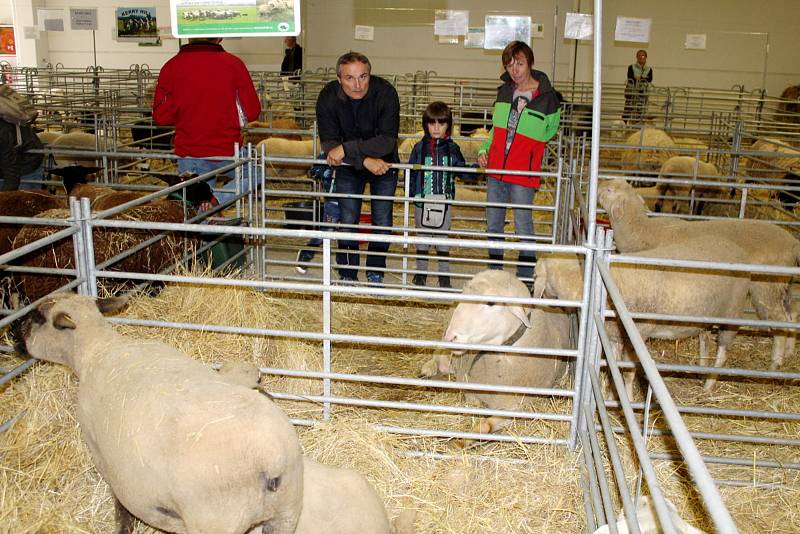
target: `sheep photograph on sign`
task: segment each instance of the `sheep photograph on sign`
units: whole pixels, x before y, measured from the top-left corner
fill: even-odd
[[[170,0],[170,9],[173,35],[178,38],[185,37],[224,36],[234,37],[255,36],[297,36],[300,31],[300,0]]]

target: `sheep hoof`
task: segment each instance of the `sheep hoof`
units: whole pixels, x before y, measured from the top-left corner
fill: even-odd
[[[422,366],[420,373],[421,377],[431,377],[435,376],[439,373],[438,364],[435,359],[431,359]]]

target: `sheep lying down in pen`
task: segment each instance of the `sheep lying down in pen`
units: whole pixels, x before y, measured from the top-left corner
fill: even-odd
[[[689,316],[702,316],[726,318],[739,318],[744,310],[750,279],[747,273],[728,271],[714,271],[627,264],[612,264],[611,272],[630,312],[645,312]],[[544,296],[567,300],[581,300],[583,285],[583,268],[575,255],[554,255],[538,260],[535,270],[534,296],[538,298]],[[729,263],[742,263],[746,257],[745,251],[733,243],[715,236],[701,236],[685,243],[660,247],[638,252],[642,257],[690,260],[710,260]],[[681,339],[707,332],[714,325],[683,322],[663,322],[637,320],[636,324],[643,339]],[[717,351],[714,366],[719,367],[725,363],[727,347],[736,335],[736,326],[720,325]],[[613,353],[616,358],[623,354],[622,348],[627,337],[622,326],[615,321],[606,321],[606,327],[613,346]],[[708,365],[707,335],[701,337],[700,352],[700,365]],[[716,378],[708,377],[705,386],[707,390],[713,388]],[[627,373],[628,394],[632,391],[631,373]]]
[[[639,504],[636,510],[635,519],[641,534],[661,534],[663,530],[659,521],[652,498],[646,495],[641,497]],[[705,534],[705,532],[687,523],[678,513],[674,504],[666,499],[668,513],[676,534]],[[619,518],[615,525],[618,534],[629,534],[630,532],[624,513],[620,513]],[[593,534],[610,534],[610,527],[606,524],[597,529]]]
[[[800,265],[800,242],[787,231],[774,224],[758,220],[724,219],[689,221],[672,218],[659,218],[649,217],[644,203],[631,186],[623,180],[610,180],[601,183],[598,189],[598,202],[607,211],[614,233],[614,242],[621,253],[630,254],[656,247],[682,243],[703,236],[728,240],[745,251],[744,263],[759,265],[773,265],[794,267]],[[797,322],[791,306],[790,277],[754,273],[751,277],[750,298],[759,319],[776,321]],[[779,331],[774,336],[770,370],[776,370],[782,365],[785,355],[791,356],[795,350],[794,333]],[[711,255],[697,259],[715,260]]]
[[[67,365],[78,375],[77,416],[84,438],[96,466],[116,497],[123,529],[130,528],[130,513],[152,526],[170,532],[245,534],[255,528],[275,534],[294,534],[301,510],[303,486],[303,464],[296,432],[284,413],[267,397],[247,387],[230,382],[209,367],[160,342],[140,340],[116,333],[100,312],[109,312],[125,303],[120,299],[95,300],[70,294],[57,294],[41,304],[14,328],[19,350],[37,358]]]
[[[536,308],[515,304],[460,302],[454,311],[444,337],[444,341],[453,342],[504,345],[520,347],[565,349],[570,347],[568,314],[559,310]],[[454,357],[439,355],[424,365],[422,375],[431,376],[439,373],[454,374],[459,381],[484,384],[548,388],[553,387],[563,376],[567,367],[565,359],[552,356],[497,352],[453,351]],[[479,273],[463,287],[464,294],[530,298],[530,294],[525,284],[511,274],[500,270],[487,270]],[[523,406],[526,396],[517,394],[467,392],[467,400],[479,402],[492,409],[518,410]],[[511,422],[508,418],[490,417],[478,423],[476,431],[485,433],[498,431]]]

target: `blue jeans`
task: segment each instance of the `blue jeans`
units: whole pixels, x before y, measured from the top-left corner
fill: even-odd
[[[506,203],[532,206],[536,189],[499,180],[490,176],[487,180],[487,203]],[[532,209],[520,208],[513,208],[514,226],[515,234],[523,238],[533,236],[533,214]],[[487,231],[491,233],[502,234],[504,231],[506,207],[486,207]],[[517,278],[531,278],[533,274],[533,263],[537,260],[534,251],[519,251],[519,261],[524,263],[517,266]],[[489,249],[490,258],[496,260],[502,260],[504,253],[503,249]],[[504,240],[499,237],[490,237],[489,240]]]
[[[26,183],[26,180],[44,180],[44,175],[43,171],[44,167],[44,163],[41,163],[38,168],[30,173],[19,177],[17,184],[17,190],[38,190],[42,188],[42,184],[38,183]],[[0,178],[0,191],[3,190],[4,180]]]
[[[339,198],[333,197],[325,197],[323,201],[323,222],[330,223],[340,223],[340,218]],[[326,175],[322,180],[322,191],[325,193],[335,193],[335,185],[332,175]],[[313,247],[319,247],[322,243],[322,239],[312,237],[306,245]],[[324,227],[323,230],[331,231],[334,228]]]
[[[391,168],[385,175],[377,176],[365,170],[357,170],[351,167],[337,167],[335,173],[336,193],[358,195],[363,194],[366,184],[370,183],[370,194],[376,196],[394,196],[397,183],[397,171]],[[358,251],[358,242],[350,240],[339,240],[338,247],[344,252],[337,252],[336,261],[340,267],[339,273],[342,278],[357,278],[357,271],[360,261],[358,252],[345,252],[349,250]],[[391,227],[393,223],[393,201],[370,199],[372,223],[375,226]],[[358,224],[361,212],[361,198],[348,198],[340,197],[339,202],[342,224]],[[381,242],[370,242],[366,262],[367,268],[385,269],[386,259],[385,254],[389,248],[389,243]],[[387,235],[391,231],[375,229],[374,233]],[[343,266],[350,266],[355,268],[340,268]]]
[[[181,174],[187,172],[195,173],[199,175],[207,173],[230,164],[233,161],[227,160],[216,160],[187,157],[182,157],[177,161],[178,173]],[[236,196],[236,188],[235,169],[231,169],[223,174],[231,179],[228,183],[224,185],[221,191],[213,191],[217,199],[221,205],[231,200]],[[250,190],[250,181],[247,175],[247,166],[242,166],[241,194]],[[212,189],[216,189],[216,178],[212,178],[206,181]]]

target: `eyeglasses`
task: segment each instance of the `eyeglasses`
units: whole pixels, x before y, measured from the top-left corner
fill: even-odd
[[[448,123],[447,119],[429,119],[425,121],[427,124],[434,123],[442,125],[446,125]]]

